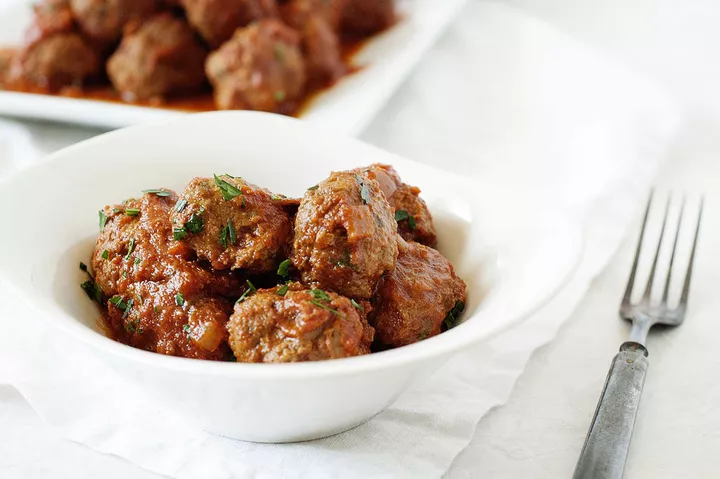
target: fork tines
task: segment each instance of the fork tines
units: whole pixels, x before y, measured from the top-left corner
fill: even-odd
[[[649,304],[657,267],[669,218],[672,201],[672,194],[669,194],[665,206],[661,229],[645,289],[640,304]],[[654,192],[652,192],[648,201],[630,275],[623,299],[621,308],[631,307],[631,299],[647,225],[653,201]],[[691,250],[680,300],[677,311],[683,313],[687,306],[695,256],[703,211],[704,197],[700,201],[698,213]],[[667,306],[673,268],[680,234],[683,224],[683,218],[686,206],[686,201],[683,197],[679,212],[664,286],[661,301],[661,306]]]

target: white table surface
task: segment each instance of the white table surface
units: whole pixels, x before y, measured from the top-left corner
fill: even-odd
[[[720,8],[714,0],[638,0],[630,4],[621,0],[509,0],[589,43],[603,49],[655,78],[691,108],[692,116],[656,183],[666,189],[706,193],[707,207],[687,324],[680,329],[657,332],[649,341],[651,365],[625,477],[650,478],[717,477],[720,464],[720,413],[716,413],[720,390],[717,384],[720,370],[720,356],[714,354],[720,343],[720,322],[714,312],[720,310],[720,296],[713,294],[720,272],[720,216],[713,213],[720,208],[720,113],[720,54]],[[634,248],[630,237],[598,280],[574,315],[551,344],[536,352],[515,388],[507,404],[490,412],[479,424],[471,445],[456,459],[447,478],[504,477],[570,477],[610,361],[628,330],[616,315]],[[120,459],[95,453],[83,446],[64,441],[36,415],[13,388],[0,386],[0,477],[7,478],[156,478],[161,477],[144,471]],[[31,125],[41,148],[49,152],[98,132],[45,124]],[[697,340],[697,349],[689,350],[674,347],[679,338]]]

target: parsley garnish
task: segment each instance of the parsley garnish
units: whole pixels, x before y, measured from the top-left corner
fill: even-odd
[[[87,266],[82,262],[80,262],[79,265],[80,270],[84,272],[87,272],[88,270]]]
[[[109,254],[108,250],[104,250],[102,254],[101,255],[102,259],[108,260],[107,259],[109,258]]]
[[[318,189],[319,187],[319,185],[315,185],[310,187],[309,186],[308,191],[313,191]]]
[[[168,197],[172,195],[172,192],[166,190],[160,189],[150,189],[141,191],[145,194],[154,194],[159,197]]]
[[[354,307],[360,311],[364,311],[364,310],[363,306],[359,304],[353,299],[351,299],[351,303]]]
[[[127,303],[123,300],[122,296],[117,295],[112,297],[109,301],[114,306],[123,311],[123,318],[127,317],[134,303],[134,299],[130,299]]]
[[[196,234],[201,232],[204,228],[204,224],[202,219],[199,215],[200,213],[197,215],[193,214],[183,228],[188,233]]]
[[[318,289],[311,289],[310,292],[316,300],[328,301],[328,302],[332,300],[332,299],[324,290]]]
[[[81,284],[81,287],[86,293],[90,299],[101,303],[102,297],[102,290],[92,278]]]
[[[314,305],[326,310],[332,313],[341,317],[346,318],[345,314],[338,311],[329,307],[326,305],[315,300],[310,300],[309,302]]]
[[[220,190],[224,200],[229,201],[238,196],[243,195],[242,191],[233,185],[215,175],[214,176],[214,180],[215,184]]]
[[[465,303],[461,301],[457,301],[451,310],[447,314],[444,320],[444,323],[447,329],[451,329],[457,326],[457,321],[464,310],[465,306]]]
[[[182,307],[185,303],[185,301],[184,297],[181,292],[178,292],[175,298],[175,301],[177,305]]]
[[[140,213],[140,209],[132,208],[126,208],[125,213],[129,216],[138,216]]]
[[[357,181],[361,187],[361,191],[360,192],[361,198],[365,205],[370,203],[370,192],[366,184],[361,177],[357,174],[355,174],[355,177]]]
[[[281,262],[277,270],[277,275],[278,275],[284,278],[288,277],[289,273],[289,269],[291,265],[291,263],[290,259],[285,259],[285,260]]]
[[[188,202],[185,198],[178,200],[178,201],[174,207],[174,210],[179,213],[183,211],[183,209],[187,206]]]
[[[134,265],[139,265],[142,261],[143,260],[139,257],[136,257],[134,261]]]
[[[407,220],[409,228],[413,230],[416,229],[416,223],[414,217],[404,210],[397,210],[395,213],[395,220],[398,222],[405,220]]]
[[[236,304],[241,302],[245,300],[248,295],[257,290],[257,289],[250,280],[246,280],[248,287],[242,295],[236,302]]]
[[[188,324],[184,324],[182,327],[182,329],[185,333],[189,335],[191,332],[191,326]]]
[[[133,238],[131,238],[129,244],[127,253],[124,258],[125,260],[129,260],[129,258],[134,249],[135,245],[135,239]]]
[[[99,225],[100,231],[103,231],[106,224],[108,220],[108,216],[101,210],[98,211],[99,215]]]
[[[281,296],[285,296],[289,289],[289,286],[287,285],[282,285],[284,286],[279,287],[277,291],[276,292],[277,295]]]
[[[174,240],[182,240],[186,238],[188,233],[186,229],[184,228],[173,228],[173,236]]]
[[[220,236],[220,244],[224,247],[222,248],[227,248],[227,244],[235,245],[236,241],[236,232],[232,223],[230,219],[227,224],[221,231]]]
[[[271,199],[275,201],[277,201],[287,198],[283,195],[271,194]]]

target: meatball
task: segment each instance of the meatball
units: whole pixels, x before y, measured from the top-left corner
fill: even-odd
[[[206,82],[203,67],[207,52],[195,37],[193,31],[183,20],[175,18],[169,14],[160,14],[146,21],[137,30],[128,32],[117,50],[110,58],[107,64],[108,75],[114,86],[129,100],[147,99],[197,90]]]
[[[182,292],[187,283],[170,280],[165,282],[155,282],[147,281],[131,284],[122,295],[116,295],[108,300],[108,317],[111,328],[119,341],[134,347],[168,355],[211,360],[224,360],[232,357],[227,342],[226,324],[232,309],[232,301],[200,294],[189,295]]]
[[[300,98],[304,91],[305,81],[305,66],[300,48],[300,40],[297,33],[277,20],[267,19],[236,31],[233,37],[220,48],[209,56],[206,65],[206,72],[215,89],[215,102],[219,109],[246,109],[275,112],[288,112]]]
[[[174,240],[169,212],[177,205],[177,197],[169,190],[158,190],[161,194],[147,193],[140,199],[131,199],[120,205],[105,208],[101,213],[101,232],[96,243],[92,258],[95,283],[101,289],[103,299],[108,305],[109,322],[115,336],[120,341],[141,348],[166,354],[209,359],[221,359],[227,356],[227,346],[222,345],[226,338],[224,325],[232,309],[232,302],[225,298],[236,298],[242,290],[239,279],[229,274],[207,271],[195,259],[194,252],[185,245]]]
[[[188,245],[202,258],[210,262],[213,268],[220,270],[241,268],[257,273],[266,272],[274,270],[287,249],[292,231],[292,224],[288,213],[285,208],[285,199],[266,190],[234,177],[224,175],[216,178],[196,178],[188,184],[181,198],[185,205],[182,209],[174,210],[171,217],[176,231],[175,237]]]
[[[45,0],[34,5],[33,8],[34,17],[31,25],[26,34],[25,43],[27,45],[31,44],[43,38],[59,33],[72,32],[74,29],[74,20],[70,7],[69,0]]]
[[[377,180],[390,205],[395,209],[395,218],[398,224],[398,233],[407,241],[414,241],[434,248],[437,242],[435,229],[431,215],[424,200],[419,197],[420,189],[403,183],[396,171],[389,165],[374,164],[369,167],[355,170],[360,174]]]
[[[368,34],[377,32],[389,27],[394,23],[396,18],[395,11],[395,0],[353,0],[348,2],[343,12],[342,23],[343,28],[353,32],[364,34]]]
[[[283,20],[291,27],[301,31],[310,18],[316,16],[328,23],[333,31],[339,31],[340,24],[343,11],[349,0],[291,0],[281,7],[281,15]]]
[[[378,339],[383,345],[395,347],[411,344],[440,333],[442,324],[450,312],[461,310],[466,299],[466,290],[465,283],[455,275],[453,267],[448,260],[435,250],[420,244],[399,239],[399,256],[394,271],[383,280],[373,301],[374,310],[370,322],[375,328]]]
[[[315,188],[308,190],[302,200],[295,219],[295,234],[291,260],[305,283],[318,287],[331,290],[348,297],[368,299],[372,296],[379,278],[394,268],[398,253],[396,227],[391,205],[389,205],[376,180],[348,171],[334,173]]]
[[[374,333],[366,320],[366,307],[336,294],[319,290],[309,290],[297,283],[258,291],[236,304],[227,326],[229,333],[229,344],[239,362],[290,362],[324,360],[368,354]]]
[[[214,49],[232,37],[237,28],[245,26],[254,21],[266,17],[275,16],[277,7],[274,0],[180,0],[181,5],[185,8],[188,20],[191,24]]]
[[[123,32],[123,28],[128,24],[145,20],[159,9],[159,2],[155,0],[69,0],[77,22],[86,35],[104,46],[111,45],[119,40]]]
[[[34,85],[52,90],[56,90],[66,86],[79,86],[88,78],[98,75],[100,70],[100,61],[98,55],[83,39],[80,35],[71,32],[54,34],[40,39],[28,45],[17,54],[14,60],[10,75],[12,80],[22,80]]]

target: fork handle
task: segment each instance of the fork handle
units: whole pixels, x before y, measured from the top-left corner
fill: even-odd
[[[642,344],[635,342],[625,342],[613,360],[580,456],[574,474],[573,479],[592,479],[621,478],[625,464],[648,367],[647,350]]]

